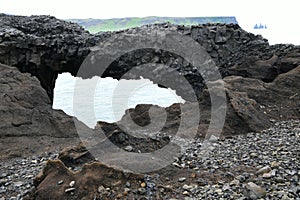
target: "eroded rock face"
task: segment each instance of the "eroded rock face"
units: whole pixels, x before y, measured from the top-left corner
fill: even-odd
[[[32,195],[32,196],[27,199],[46,199],[50,197],[54,199],[111,199],[117,198],[118,192],[120,196],[118,198],[122,197],[133,198],[133,193],[126,193],[124,189],[126,188],[126,183],[129,182],[131,190],[139,188],[141,183],[143,182],[144,175],[125,172],[111,168],[98,162],[84,165],[81,171],[77,173],[75,173],[67,168],[65,166],[61,161],[57,160],[55,161],[49,161],[40,176],[36,178],[36,183],[37,187]]]
[[[100,33],[95,35],[89,33],[76,24],[59,20],[54,17],[48,16],[36,16],[26,17],[0,14],[0,62],[8,65],[17,67],[21,72],[28,72],[38,77],[43,87],[52,101],[53,97],[53,91],[58,73],[67,72],[76,75],[83,61],[91,51],[90,47],[92,47],[99,43],[105,46],[106,38],[123,34],[132,35],[136,35],[156,29],[165,30],[174,30],[181,34],[189,36],[202,45],[219,68],[220,72],[223,77],[233,75],[259,79],[269,83],[279,74],[296,67],[295,60],[298,62],[299,49],[291,45],[279,45],[269,46],[267,41],[260,36],[256,36],[241,29],[238,25],[234,24],[227,25],[221,24],[210,24],[188,27],[168,24],[148,25],[138,28],[115,32]],[[111,77],[119,79],[127,72],[135,66],[147,63],[165,64],[171,68],[176,70],[186,78],[195,90],[198,97],[200,96],[204,85],[202,78],[195,68],[180,57],[169,52],[159,51],[155,51],[147,49],[140,49],[137,51],[128,53],[114,61],[106,70],[102,77]],[[159,75],[159,71],[151,70],[151,73]],[[108,55],[114,55],[115,51],[105,53]],[[177,90],[180,95],[181,93],[179,88],[172,88]],[[90,76],[96,75],[91,71]]]
[[[121,34],[134,35],[152,30],[175,30],[182,34],[190,36],[205,48],[208,53],[219,68],[221,74],[224,79],[227,97],[227,117],[223,134],[228,135],[260,130],[269,126],[270,120],[280,120],[292,118],[299,118],[299,86],[297,85],[299,77],[300,49],[292,45],[279,45],[269,46],[266,40],[260,36],[256,36],[243,30],[237,25],[210,24],[188,27],[167,24],[151,25],[117,32],[103,33],[94,35],[90,34],[78,25],[60,20],[49,16],[34,16],[28,17],[3,15],[0,18],[0,62],[8,64],[17,68],[1,65],[1,114],[2,120],[0,133],[2,137],[21,136],[73,137],[77,133],[71,118],[60,111],[52,111],[51,106],[52,94],[57,73],[70,72],[75,75],[83,60],[91,52],[90,48],[100,41],[102,46],[107,44],[105,38]],[[181,73],[189,82],[198,95],[199,105],[202,115],[198,131],[198,125],[190,125],[182,136],[187,135],[193,130],[197,130],[202,137],[210,121],[210,98],[207,90],[201,91],[205,87],[201,77],[190,64],[180,57],[165,51],[154,51],[147,49],[141,49],[122,56],[114,61],[107,69],[103,75],[119,79],[129,70],[135,66],[147,63],[166,64]],[[178,128],[180,120],[180,110],[176,104],[166,109],[169,113],[168,119],[162,130],[167,134],[173,134]],[[123,144],[119,140],[122,132],[113,125],[104,123],[100,126],[107,128],[106,134],[111,134],[111,139],[123,147],[130,148],[140,141],[131,139]],[[147,106],[139,106],[134,110],[130,110],[127,114],[132,113],[137,124],[144,126],[149,123]],[[169,141],[163,139],[160,143],[153,143],[155,149]],[[158,108],[156,112],[156,117],[160,117],[161,113]],[[105,52],[113,57],[115,51]],[[158,71],[152,70],[155,75],[162,76]],[[25,72],[37,77],[36,79]]]
[[[227,110],[224,127],[222,131],[222,136],[228,136],[236,134],[242,134],[250,132],[258,132],[269,127],[272,121],[279,121],[291,119],[300,119],[300,98],[299,94],[300,66],[298,67],[286,73],[279,75],[273,82],[267,83],[257,79],[245,78],[238,76],[229,76],[223,79],[224,83],[224,89],[226,93]],[[204,90],[202,99],[197,103],[174,104],[167,108],[160,108],[154,105],[155,109],[150,118],[149,109],[154,106],[148,105],[139,105],[134,109],[129,109],[120,121],[112,124],[99,122],[97,127],[105,130],[109,128],[111,133],[114,130],[119,130],[117,124],[121,127],[125,127],[129,131],[134,132],[134,126],[129,126],[131,120],[141,127],[145,127],[144,133],[151,133],[152,130],[148,130],[147,126],[157,119],[160,119],[164,110],[168,114],[163,127],[160,132],[170,135],[176,135],[181,123],[181,116],[188,115],[188,113],[182,113],[181,106],[190,106],[192,109],[194,105],[199,103],[199,108],[201,115],[199,126],[186,126],[186,133],[179,136],[184,137],[188,137],[192,130],[198,129],[198,136],[203,138],[207,137],[206,133],[211,117],[211,108],[210,95],[207,90]],[[217,90],[218,85],[211,82],[212,91]],[[191,116],[191,120],[195,119]]]
[[[0,15],[0,62],[14,66],[0,65],[0,89],[1,93],[0,104],[1,121],[0,126],[1,156],[12,149],[6,149],[8,143],[13,140],[17,151],[33,151],[32,144],[43,146],[50,144],[54,138],[58,138],[60,144],[68,145],[65,139],[76,137],[77,133],[73,119],[61,111],[51,109],[54,84],[58,73],[69,72],[75,75],[84,58],[90,53],[91,47],[100,42],[105,45],[104,38],[123,33],[134,34],[154,29],[168,30],[173,29],[191,37],[203,45],[218,67],[223,79],[211,83],[212,91],[221,89],[216,82],[224,81],[227,112],[222,136],[228,136],[266,129],[274,121],[300,118],[299,92],[300,68],[300,49],[291,45],[281,45],[269,46],[264,38],[245,32],[236,25],[209,24],[190,27],[174,26],[169,24],[151,25],[119,32],[91,35],[75,24],[65,22],[49,16],[39,16],[25,17]],[[171,188],[166,184],[174,184],[174,180],[187,181],[200,176],[186,171],[181,175],[179,170],[171,166],[162,169],[165,179],[165,185],[154,185],[149,178],[140,174],[127,172],[96,162],[83,164],[95,160],[83,145],[76,148],[67,148],[59,156],[61,160],[48,162],[43,172],[36,180],[36,187],[29,198],[36,199],[54,198],[59,199],[89,199],[134,198],[137,194],[146,198],[155,188],[157,199],[181,198],[188,193],[189,186],[183,186],[183,190],[176,192],[176,187]],[[155,52],[148,49],[142,49],[119,58],[109,66],[103,75],[119,79],[133,67],[145,63],[157,63],[166,64],[180,72],[190,83],[199,95],[198,102],[184,104],[189,112],[181,112],[179,103],[165,109],[155,106],[150,120],[149,113],[150,105],[139,105],[134,109],[129,109],[119,124],[131,129],[127,122],[129,115],[138,126],[146,127],[155,120],[159,121],[165,110],[167,115],[166,122],[158,135],[153,135],[153,129],[142,131],[150,136],[142,139],[129,135],[115,123],[99,122],[95,130],[90,129],[81,124],[87,136],[84,140],[95,143],[104,141],[92,140],[88,136],[96,136],[102,128],[108,140],[126,151],[139,152],[150,152],[161,148],[170,142],[169,136],[174,136],[178,130],[182,117],[192,115],[196,104],[201,112],[200,121],[195,124],[193,120],[187,121],[185,130],[179,136],[183,138],[190,137],[191,132],[197,132],[200,138],[207,137],[206,133],[211,115],[210,93],[205,88],[200,75],[183,59],[168,52]],[[142,161],[134,159],[134,164],[140,168],[157,161],[150,158]],[[124,156],[119,160],[111,160],[112,165],[119,162],[133,164]],[[81,168],[76,173],[66,167]],[[226,176],[222,174],[214,179]],[[137,136],[143,132],[136,131]],[[48,143],[42,143],[50,138]],[[198,181],[192,181],[198,186]],[[213,130],[208,134],[214,134]],[[170,175],[173,179],[167,179]],[[109,54],[113,56],[112,50]]]
[[[0,14],[0,62],[8,65],[17,67],[22,72],[27,72],[38,77],[43,87],[47,92],[51,101],[53,97],[53,90],[58,73],[65,72],[69,72],[75,75],[78,68],[83,60],[90,51],[88,47],[92,46],[96,44],[96,37],[91,35],[81,27],[76,24],[59,20],[54,17],[48,16],[35,16],[27,17]]]
[[[43,143],[51,144],[51,138],[61,138],[61,145],[66,137],[70,139],[78,136],[74,124],[73,117],[66,115],[62,110],[53,110],[51,102],[45,90],[41,87],[38,79],[28,73],[22,73],[16,68],[0,64],[0,91],[1,95],[0,100],[0,116],[1,120],[0,127],[1,152],[0,157],[9,155],[13,151],[11,148],[15,149],[19,156],[26,151],[32,151],[37,146],[44,147],[48,145]]]
[[[48,97],[45,91],[40,85],[36,77],[34,77],[27,73],[21,73],[16,68],[0,64],[1,96],[1,112],[0,137],[26,136],[31,135],[39,136],[46,135],[56,137],[71,137],[75,135],[76,131],[74,127],[73,117],[68,116],[62,110],[53,110],[50,99]]]

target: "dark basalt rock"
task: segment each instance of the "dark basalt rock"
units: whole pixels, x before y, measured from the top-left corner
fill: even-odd
[[[294,118],[299,118],[298,91],[296,86],[300,61],[300,48],[292,45],[279,45],[269,46],[266,40],[260,36],[256,36],[241,29],[238,25],[208,24],[189,27],[166,24],[147,25],[142,27],[115,32],[100,33],[95,35],[90,34],[78,25],[60,20],[50,16],[34,16],[28,17],[7,15],[1,14],[0,19],[0,62],[8,64],[17,68],[1,65],[1,91],[3,95],[0,112],[2,117],[1,130],[1,137],[12,136],[27,136],[72,137],[76,135],[73,119],[62,112],[52,110],[51,105],[53,90],[58,73],[69,72],[76,75],[82,62],[91,51],[91,47],[98,43],[103,46],[108,45],[106,38],[110,38],[119,34],[133,35],[154,30],[176,30],[182,34],[190,36],[204,47],[212,58],[224,78],[228,104],[227,119],[223,133],[225,135],[244,133],[250,131],[258,131],[269,126],[270,119],[279,120]],[[192,130],[196,128],[203,137],[210,118],[210,97],[200,76],[191,65],[182,58],[169,52],[149,49],[139,49],[117,58],[105,71],[102,76],[120,79],[122,75],[137,65],[148,63],[157,63],[166,64],[177,71],[187,79],[197,94],[202,117],[199,127],[188,127]],[[133,146],[141,142],[133,139],[120,141],[121,131],[111,124],[99,123],[98,126],[107,128],[106,133],[114,143],[122,147]],[[169,113],[168,119],[162,131],[167,134],[176,132],[180,118],[180,111],[177,104],[167,108]],[[138,106],[135,111],[129,110],[125,116],[131,113],[136,123],[142,126],[149,124],[148,110],[143,106]],[[155,150],[169,142],[163,139],[159,142],[151,141]],[[185,89],[175,88],[179,94],[184,94]],[[159,77],[164,77],[157,71],[151,71]],[[94,76],[92,69],[86,78]],[[113,57],[115,51],[105,52]],[[160,112],[157,108],[157,117],[160,117]],[[85,127],[87,131],[94,133],[94,131]],[[25,72],[37,77],[39,81],[30,75]],[[189,134],[189,130],[182,136]]]
[[[46,93],[40,85],[36,77],[34,77],[27,73],[21,73],[16,68],[0,64],[0,88],[1,96],[0,100],[1,104],[1,110],[0,137],[42,136],[45,135],[55,137],[74,137],[76,134],[73,118],[67,115],[61,110],[53,110],[52,107],[51,102]]]
[[[226,106],[227,108],[225,122],[221,135],[223,137],[240,134],[245,134],[251,132],[259,132],[269,127],[273,121],[279,121],[300,118],[300,98],[299,94],[300,66],[286,73],[284,73],[275,78],[276,79],[268,84],[258,79],[246,78],[239,76],[228,76],[223,79],[226,93]],[[181,116],[188,115],[191,109],[184,109],[188,112],[182,112],[182,106],[192,108],[198,103],[201,114],[199,125],[189,127],[185,125],[185,131],[180,132],[179,136],[183,138],[188,137],[194,129],[198,131],[198,137],[205,138],[209,138],[210,135],[215,133],[208,133],[208,126],[211,120],[211,101],[209,92],[206,88],[200,101],[196,103],[174,104],[166,108],[145,104],[138,105],[133,109],[128,109],[120,121],[113,123],[108,123],[98,122],[97,127],[103,130],[109,129],[110,131],[119,130],[118,126],[126,127],[129,132],[134,132],[135,126],[130,126],[130,120],[132,120],[138,125],[142,127],[150,124],[161,119],[161,113],[166,112],[167,116],[166,121],[160,132],[169,135],[178,135],[178,129],[182,125]],[[210,84],[213,91],[218,90],[218,84],[211,82]],[[153,131],[145,127],[142,133],[150,133]],[[156,108],[150,117],[149,111],[152,106]],[[198,119],[189,116],[190,121]]]
[[[97,38],[90,34],[81,27],[76,24],[56,19],[55,17],[47,16],[33,16],[29,17],[6,15],[0,15],[0,62],[8,65],[17,67],[22,72],[27,72],[38,77],[43,87],[47,92],[52,101],[53,95],[53,90],[58,73],[65,72],[69,72],[75,75],[78,68],[83,60],[88,54],[90,51],[88,47],[95,45],[97,42]]]
[[[56,110],[52,109],[52,104],[46,92],[41,86],[39,81],[36,77],[32,76],[28,73],[22,73],[15,67],[0,64],[0,122],[0,159],[8,157],[25,156],[40,152],[44,152],[47,149],[57,150],[63,145],[71,144],[74,142],[78,141],[77,129],[76,128],[74,122],[75,121],[86,130],[90,130],[86,126],[75,118],[67,115],[61,110]]]
[[[60,20],[50,16],[30,16],[30,17],[6,15],[2,14],[0,18],[0,62],[8,65],[17,67],[21,72],[28,72],[37,77],[40,81],[42,86],[47,92],[52,101],[53,95],[53,91],[58,73],[67,72],[76,75],[80,66],[87,55],[91,52],[90,48],[100,43],[105,46],[106,38],[120,34],[137,34],[155,29],[166,30],[176,30],[180,33],[185,35],[190,36],[205,48],[219,69],[223,77],[233,75],[259,79],[270,83],[277,75],[297,66],[292,59],[286,58],[287,53],[297,51],[299,54],[299,48],[292,45],[279,45],[269,46],[267,40],[259,36],[254,35],[243,30],[237,24],[208,24],[188,27],[165,24],[148,25],[137,28],[114,32],[99,33],[94,35],[89,33],[77,24]],[[124,73],[128,72],[133,67],[146,63],[158,63],[165,64],[178,71],[188,80],[199,97],[204,86],[202,78],[189,63],[175,55],[168,52],[158,52],[147,49],[141,49],[135,52],[131,52],[121,57],[111,64],[102,76],[120,79]],[[261,62],[261,64],[252,66],[253,62]]]
[[[0,121],[0,133],[1,151],[0,158],[12,151],[12,144],[17,152],[28,151],[35,154],[33,145],[43,146],[43,151],[49,146],[58,144],[69,145],[62,139],[78,137],[74,121],[79,123],[82,132],[86,133],[86,137],[81,136],[82,141],[95,145],[109,139],[114,144],[126,150],[119,156],[123,159],[117,160],[108,154],[106,158],[114,164],[136,165],[139,169],[160,161],[150,158],[127,160],[125,151],[142,152],[152,152],[168,144],[182,124],[181,119],[187,116],[193,116],[195,105],[200,107],[201,115],[200,121],[185,121],[185,130],[178,135],[180,139],[191,138],[190,133],[196,131],[199,138],[209,137],[214,131],[206,133],[211,115],[224,109],[223,105],[212,113],[211,106],[211,95],[205,87],[201,77],[190,64],[178,56],[164,51],[154,51],[150,49],[141,49],[119,57],[108,67],[103,75],[119,79],[133,67],[146,63],[157,63],[166,64],[180,72],[189,82],[198,95],[198,101],[183,104],[187,109],[183,113],[178,103],[165,109],[157,106],[140,105],[133,109],[129,109],[118,123],[98,122],[96,129],[90,129],[63,112],[52,109],[53,90],[58,73],[69,72],[76,75],[82,62],[99,41],[102,46],[108,44],[105,38],[121,34],[137,34],[155,29],[166,30],[174,29],[183,34],[190,36],[205,48],[219,69],[223,79],[208,83],[214,92],[220,90],[220,82],[224,83],[227,112],[222,137],[262,130],[270,126],[275,121],[300,118],[299,90],[300,70],[300,48],[292,45],[279,45],[269,46],[266,40],[243,30],[237,25],[209,24],[189,27],[166,24],[150,25],[124,31],[103,33],[92,35],[76,24],[65,22],[49,16],[37,16],[25,17],[0,14],[0,62],[11,66],[0,64]],[[79,145],[78,147],[66,148],[59,156],[60,160],[48,161],[43,171],[35,180],[35,188],[27,198],[32,199],[43,199],[51,197],[57,199],[101,199],[124,198],[133,199],[138,194],[146,198],[146,194],[150,194],[151,180],[143,175],[124,171],[96,162],[85,146]],[[166,166],[163,177],[173,177],[164,183],[173,185],[182,176],[187,183],[198,176],[188,171],[176,169],[172,166]],[[156,185],[164,189],[156,192],[157,199],[183,198],[183,191],[178,190],[176,183],[174,189],[163,185]],[[135,124],[147,128],[153,121],[160,121],[166,110],[166,120],[159,134],[153,134],[156,128],[142,131],[133,131]],[[105,135],[105,140],[95,140],[101,128]],[[132,135],[127,134],[123,127],[133,130]],[[135,123],[128,125],[129,116]],[[59,138],[59,143],[52,143],[54,138]],[[113,57],[115,51],[105,52]],[[86,78],[94,75],[92,69]],[[135,137],[143,134],[150,137]],[[74,172],[66,167],[79,170]],[[152,70],[157,76],[162,75]],[[129,182],[131,193],[127,182]]]

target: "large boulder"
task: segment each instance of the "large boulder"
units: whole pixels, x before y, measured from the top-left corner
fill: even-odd
[[[12,149],[16,150],[19,155],[22,155],[23,151],[29,152],[39,145],[42,149],[51,144],[51,138],[61,140],[59,143],[63,144],[64,140],[72,140],[71,138],[77,137],[77,132],[74,123],[74,118],[65,114],[62,110],[53,110],[51,102],[45,90],[41,86],[39,80],[35,77],[27,73],[22,73],[16,68],[1,64],[0,65],[0,91],[1,95],[0,100],[0,114],[1,121],[0,125],[1,155],[8,156],[7,152],[12,153]]]
[[[130,190],[138,189],[143,181],[144,175],[124,172],[99,163],[92,163],[83,166],[82,170],[76,173],[70,170],[61,161],[58,160],[54,161],[48,161],[43,171],[36,179],[36,188],[28,199],[104,199],[126,198],[133,199],[134,193],[126,192],[126,183],[130,184]]]

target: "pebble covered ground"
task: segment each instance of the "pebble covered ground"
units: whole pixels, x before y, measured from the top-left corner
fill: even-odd
[[[209,142],[205,149],[202,140],[195,140],[190,143],[181,157],[175,160],[173,164],[176,167],[193,171],[198,175],[196,181],[190,181],[189,177],[181,177],[176,180],[172,180],[176,186],[176,191],[184,196],[184,200],[201,199],[284,199],[293,199],[300,200],[300,121],[294,120],[289,121],[275,123],[272,127],[259,133],[250,133],[233,137]],[[33,179],[42,169],[46,160],[57,158],[57,153],[46,153],[43,155],[26,158],[19,158],[0,163],[0,200],[13,199],[22,199],[33,187]],[[201,178],[200,174],[205,175]],[[139,195],[144,196],[141,192]]]
[[[295,199],[300,200],[300,121],[289,121],[277,123],[272,127],[259,133],[249,133],[246,135],[239,135],[219,141],[210,144],[208,153],[201,149],[200,141],[194,141],[179,160],[174,164],[184,168],[191,168],[200,173],[204,171],[208,174],[216,174],[220,175],[213,185],[208,183],[203,180],[199,179],[197,185],[183,185],[183,192],[188,196],[186,199],[194,198],[195,199],[258,199],[262,198],[267,199]],[[226,177],[230,177],[227,182],[223,180]]]
[[[53,152],[49,152],[38,156],[34,156],[27,158],[18,158],[12,159],[8,161],[0,161],[0,200],[7,200],[5,199],[14,200],[18,200],[23,199],[23,197],[27,195],[34,187],[33,183],[33,179],[41,172],[45,164],[48,159],[54,159],[58,157],[58,152],[54,153]]]

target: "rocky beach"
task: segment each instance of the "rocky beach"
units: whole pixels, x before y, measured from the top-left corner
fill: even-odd
[[[269,45],[267,40],[260,36],[245,31],[236,24],[203,24],[190,26],[174,25],[169,23],[155,24],[113,32],[90,33],[77,24],[57,19],[51,16],[19,16],[0,14],[0,118],[0,200],[13,199],[204,199],[300,199],[299,141],[300,137],[300,47],[290,44]],[[182,104],[176,103],[166,108],[145,104],[138,105],[134,108],[128,109],[120,121],[114,123],[100,122],[92,129],[74,117],[52,108],[54,87],[58,74],[67,72],[85,79],[95,76],[98,69],[91,67],[86,74],[80,73],[80,68],[85,59],[94,51],[95,46],[109,58],[115,57],[118,52],[117,46],[123,41],[133,45],[135,36],[159,32],[159,39],[148,37],[147,40],[154,44],[168,42],[167,33],[172,31],[190,38],[202,47],[208,56],[207,63],[214,63],[220,74],[220,78],[206,83],[205,79],[211,72],[209,68],[202,74],[182,56],[162,49],[141,48],[127,53],[114,60],[102,73],[100,77],[111,77],[119,80],[126,78],[125,74],[130,74],[130,79],[140,79],[139,74],[131,74],[131,70],[136,67],[153,75],[145,78],[154,77],[159,86],[174,89],[186,102]],[[141,155],[157,151],[170,145],[181,151],[172,158],[170,164],[146,173],[127,170],[126,166],[134,165],[141,169],[160,164],[161,160],[155,156],[132,160],[127,158],[127,152]],[[162,64],[179,73],[189,84],[196,98],[190,98],[191,91],[178,79],[171,80],[172,84],[166,86],[162,85],[167,73],[159,69],[147,67],[149,63],[153,65]],[[99,160],[88,146],[106,145],[105,141],[109,141],[121,150],[116,160],[111,154]],[[210,124],[219,119],[211,119],[224,111],[226,115],[220,134],[216,134],[217,128],[210,129]],[[160,122],[163,115],[167,117],[161,129],[157,132],[150,125],[154,122]],[[223,104],[219,104],[213,109],[212,96],[222,100]],[[194,108],[200,108],[201,119],[194,118]],[[93,137],[99,137],[102,132],[106,137],[102,140],[94,140]],[[174,47],[184,47],[183,41],[179,41]],[[225,95],[217,96],[222,87]],[[135,124],[142,128],[135,131]],[[79,129],[84,135],[78,136]],[[118,163],[125,168],[116,167]],[[188,116],[191,120],[183,121]],[[183,122],[185,129],[181,130]]]
[[[89,186],[89,189],[97,187],[90,191],[95,199],[131,199],[135,198],[140,199],[241,199],[299,199],[299,194],[300,190],[299,183],[299,150],[300,130],[299,121],[293,120],[273,124],[272,128],[267,129],[259,133],[250,133],[212,142],[211,149],[208,155],[202,157],[201,147],[204,143],[200,140],[196,140],[184,146],[185,150],[182,155],[178,158],[167,168],[147,176],[141,176],[139,180],[133,180],[129,179],[122,183],[122,177],[113,179],[116,182],[121,182],[116,186],[112,186],[108,184]],[[35,176],[47,165],[51,164],[46,162],[49,159],[58,159],[60,152],[48,152],[48,153],[25,158],[16,158],[1,164],[1,180],[0,178],[2,199],[21,199],[30,193],[31,190],[35,188]],[[58,191],[48,195],[50,199],[60,198],[65,199],[81,199],[80,190],[84,188],[85,183],[81,180],[76,182],[76,186],[70,195],[67,190],[70,186],[66,180],[75,180],[74,173],[81,169],[83,162],[76,167],[71,167],[63,170],[72,170],[71,177],[63,177],[57,176],[38,190],[45,190],[52,184],[56,186]],[[93,175],[97,178],[97,173]],[[43,196],[38,196],[38,198],[43,198]],[[145,185],[141,184],[151,182]]]

